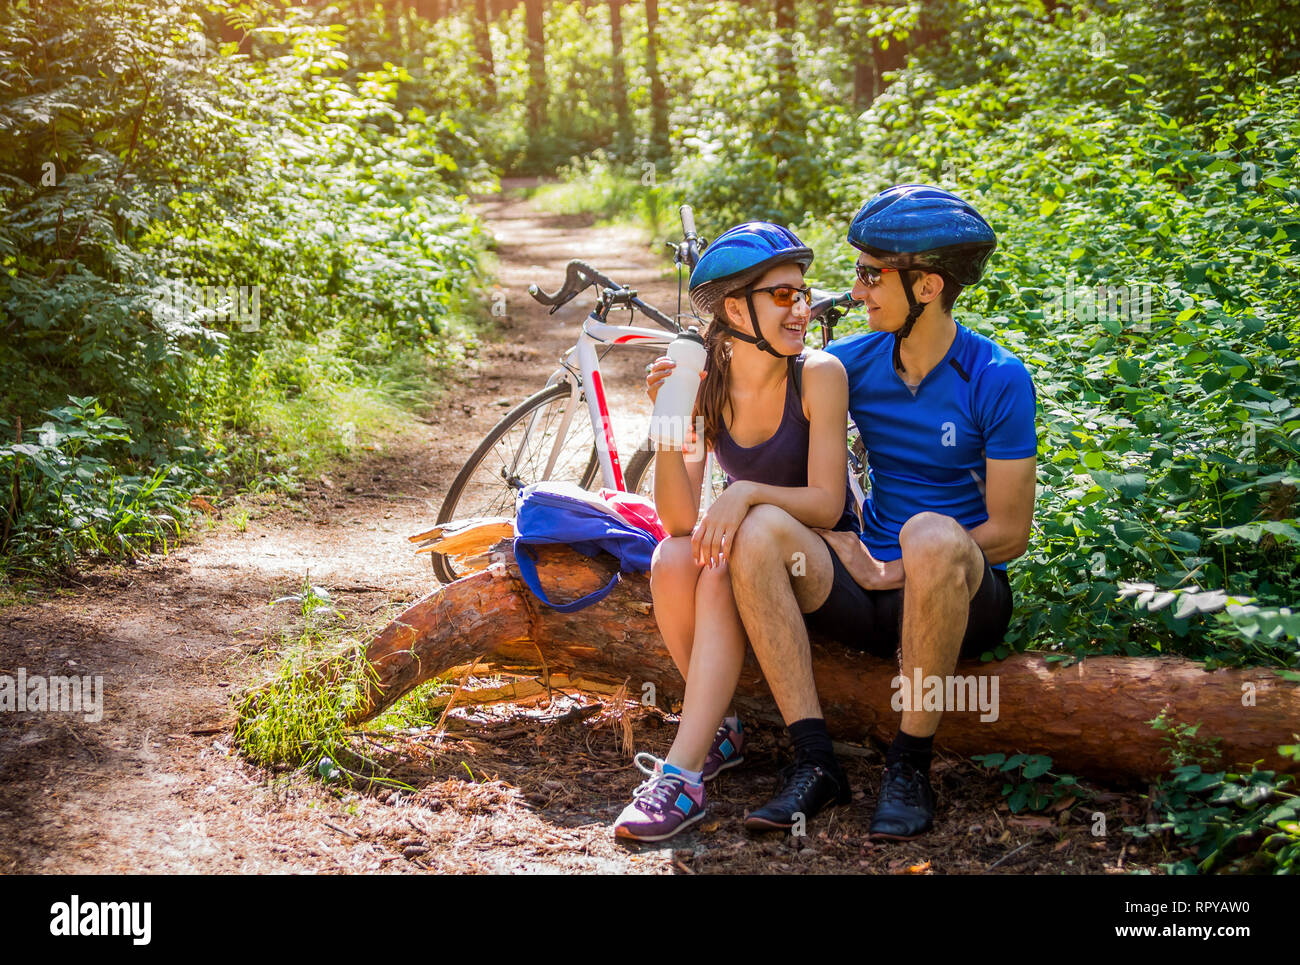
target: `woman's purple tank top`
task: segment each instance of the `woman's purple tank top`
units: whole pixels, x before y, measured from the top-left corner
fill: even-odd
[[[752,447],[742,447],[733,440],[724,422],[720,427],[714,448],[715,457],[728,478],[728,483],[738,480],[791,488],[806,488],[810,425],[802,410],[800,393],[796,385],[796,366],[801,369],[805,356],[800,355],[797,363],[792,359],[787,379],[785,402],[782,420],[777,430],[769,439]],[[844,513],[834,529],[859,530],[846,472]]]

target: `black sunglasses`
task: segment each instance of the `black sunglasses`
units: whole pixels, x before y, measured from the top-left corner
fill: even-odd
[[[865,286],[874,287],[880,283],[885,273],[901,271],[900,269],[887,267],[877,268],[859,262],[855,264],[856,276]]]

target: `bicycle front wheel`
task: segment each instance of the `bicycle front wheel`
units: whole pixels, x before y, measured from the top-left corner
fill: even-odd
[[[588,490],[600,480],[600,468],[589,410],[581,393],[574,401],[566,429],[565,420],[570,407],[571,391],[568,383],[560,383],[537,392],[514,408],[489,432],[456,476],[440,508],[436,523],[444,523],[454,519],[487,516],[514,517],[516,495],[526,486],[546,479],[573,482]],[[450,558],[434,552],[431,562],[439,581],[449,583],[458,577]],[[546,469],[562,431],[563,436],[555,462],[548,476]]]

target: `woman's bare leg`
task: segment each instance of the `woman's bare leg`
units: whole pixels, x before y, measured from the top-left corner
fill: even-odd
[[[735,693],[743,663],[747,644],[744,628],[731,591],[730,576],[725,562],[715,568],[705,568],[699,572],[695,595],[693,645],[690,650],[686,689],[678,732],[666,759],[671,764],[685,770],[698,771],[702,769],[714,737]]]
[[[696,608],[689,603],[695,599],[701,568],[693,559],[690,537],[671,537],[660,542],[653,555],[650,583],[655,618],[668,650],[683,679],[687,679],[691,661],[696,619]]]

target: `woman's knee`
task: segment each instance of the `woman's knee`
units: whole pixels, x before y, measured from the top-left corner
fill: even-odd
[[[679,591],[685,585],[694,585],[700,574],[700,568],[694,560],[689,537],[669,537],[658,544],[652,557],[650,581],[652,593],[658,588],[662,590],[670,587]]]

